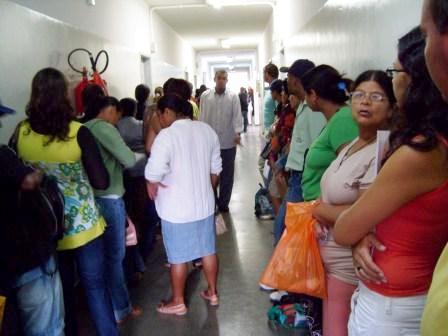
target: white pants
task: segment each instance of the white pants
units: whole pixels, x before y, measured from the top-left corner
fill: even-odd
[[[426,295],[422,295],[405,297],[386,297],[372,291],[361,283],[353,295],[351,303],[351,313],[348,325],[349,336],[416,336],[420,335],[420,323],[426,299]]]

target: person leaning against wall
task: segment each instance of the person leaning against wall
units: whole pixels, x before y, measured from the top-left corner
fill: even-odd
[[[265,92],[263,106],[263,135],[267,138],[270,132],[270,129],[275,120],[275,116],[274,112],[277,105],[277,103],[273,100],[271,95],[269,91]],[[264,67],[263,72],[263,77],[265,82],[269,84],[269,88],[273,81],[278,80],[279,72],[278,68],[274,63],[269,63]]]
[[[358,127],[353,118],[350,107],[346,104],[349,98],[348,88],[350,87],[351,81],[343,77],[337,70],[326,64],[318,66],[306,74],[302,80],[306,95],[306,101],[309,107],[315,112],[321,112],[327,120],[327,124],[320,134],[310,147],[306,157],[302,179],[302,185],[303,199],[306,201],[315,200],[320,197],[320,182],[324,172],[345,146],[358,136]]]
[[[423,33],[426,37],[426,45],[425,56],[428,69],[431,76],[435,84],[441,92],[444,99],[448,102],[448,3],[443,0],[425,0],[423,7],[421,26]],[[423,336],[441,336],[445,334],[448,329],[448,293],[447,289],[448,277],[448,246],[447,244],[438,262],[433,277],[422,319],[421,332]]]
[[[443,0],[425,0],[423,4],[421,23],[421,29],[426,38],[425,58],[429,73],[432,79],[442,95],[443,99],[448,100],[448,3]],[[446,335],[446,330],[448,330],[448,321],[447,317],[448,309],[448,297],[446,287],[448,280],[448,244],[439,259],[433,275],[431,286],[428,293],[426,305],[423,314],[421,324],[421,334],[424,336],[438,336]],[[372,248],[379,254],[387,248],[378,240],[374,234],[369,234],[358,243],[353,249],[353,256],[354,262],[362,271],[362,276],[365,281],[376,282],[380,282],[384,280],[384,272],[373,261],[371,255]]]
[[[326,276],[327,297],[323,301],[323,335],[347,336],[347,326],[350,313],[350,299],[358,284],[358,280],[352,261],[352,252],[350,247],[337,245],[333,238],[333,230],[334,224],[339,215],[353,204],[368,188],[376,176],[376,143],[377,131],[381,129],[387,129],[392,118],[396,103],[391,80],[384,71],[370,71],[362,72],[353,85],[354,90],[351,94],[351,108],[353,117],[359,129],[359,136],[344,148],[326,170],[320,182],[321,188],[320,204],[313,209],[313,215],[317,220],[316,235],[319,239],[320,253],[324,264]]]
[[[420,331],[420,322],[434,269],[448,238],[448,161],[447,157],[448,149],[445,139],[448,134],[448,105],[443,99],[431,80],[425,64],[424,55],[425,41],[419,29],[415,28],[401,38],[398,44],[398,57],[389,73],[394,73],[393,86],[401,119],[394,123],[394,128],[390,136],[390,149],[375,180],[355,204],[339,216],[335,225],[334,236],[336,243],[350,247],[374,230],[379,239],[386,247],[384,251],[372,250],[373,260],[383,272],[383,278],[373,282],[366,279],[364,265],[355,262],[355,271],[360,280],[359,290],[352,297],[352,309],[348,327],[350,336],[369,336],[418,335]]]
[[[314,113],[308,106],[305,101],[305,92],[302,83],[302,79],[306,73],[315,67],[314,63],[309,60],[303,59],[298,59],[289,67],[280,70],[287,72],[287,85],[289,93],[297,98],[300,104],[297,108],[293,131],[285,169],[289,174],[287,191],[274,222],[274,243],[277,244],[284,230],[285,226],[284,222],[286,214],[286,206],[287,202],[299,202],[303,200],[301,185],[301,181],[305,158],[305,154],[312,143],[319,135],[326,123],[325,117],[320,113]]]

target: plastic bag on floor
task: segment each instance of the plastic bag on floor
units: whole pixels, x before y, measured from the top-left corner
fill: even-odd
[[[320,254],[317,240],[315,236],[314,229],[315,220],[312,216],[312,209],[316,206],[316,202],[304,202],[300,203],[288,203],[285,221],[286,229],[281,238],[259,282],[275,289],[296,293],[301,293],[322,298],[326,298],[326,292],[325,273]]]

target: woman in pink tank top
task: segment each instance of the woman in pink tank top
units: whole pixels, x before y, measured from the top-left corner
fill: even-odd
[[[402,119],[394,125],[398,128],[390,136],[391,147],[387,159],[377,177],[370,187],[355,204],[340,216],[335,224],[334,237],[337,243],[348,246],[353,245],[374,230],[386,248],[384,252],[373,250],[373,260],[384,272],[384,281],[378,283],[360,282],[359,291],[352,296],[352,310],[348,326],[350,336],[368,336],[419,335],[420,321],[433,270],[439,256],[448,240],[448,150],[439,138],[448,136],[448,107],[433,84],[426,69],[424,58],[425,41],[419,29],[415,28],[399,40],[399,49],[398,58],[390,72],[396,75],[393,80],[394,90]],[[364,269],[357,266],[357,274],[364,278]]]

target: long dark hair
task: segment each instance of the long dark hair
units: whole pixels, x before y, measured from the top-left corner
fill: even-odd
[[[30,99],[26,107],[26,112],[32,131],[49,136],[49,144],[56,139],[67,142],[69,133],[69,124],[74,118],[74,112],[67,96],[67,83],[65,77],[60,71],[53,68],[45,68],[36,73],[32,81]]]
[[[135,89],[135,97],[137,101],[137,106],[136,119],[141,120],[143,119],[146,106],[145,104],[148,98],[150,93],[150,89],[147,85],[143,84],[139,84]]]
[[[182,98],[176,94],[167,94],[162,97],[157,103],[157,107],[159,111],[164,111],[165,108],[168,108],[174,111],[178,115],[187,117],[193,120],[193,109],[191,103],[187,100]]]
[[[91,112],[88,117],[87,114],[84,119],[84,122],[87,122],[97,117],[100,112],[104,109],[110,106],[116,107],[117,111],[121,111],[121,108],[120,103],[117,98],[116,98],[112,96],[100,96],[95,99],[95,100],[91,102]]]
[[[400,145],[407,145],[419,151],[428,151],[434,148],[438,143],[438,134],[445,137],[448,137],[448,105],[444,101],[439,90],[437,89],[430,76],[424,59],[425,40],[418,26],[399,39],[398,48],[398,58],[404,69],[411,78],[411,83],[408,89],[405,103],[401,112],[401,119],[392,133],[390,139],[391,149],[388,154],[391,155]],[[423,135],[423,141],[413,141],[416,135]]]
[[[312,90],[314,90],[318,96],[334,103],[342,105],[349,99],[348,92],[352,82],[351,80],[343,77],[337,70],[330,66],[325,64],[322,64],[308,71],[301,79],[302,84],[306,92],[308,93]]]

